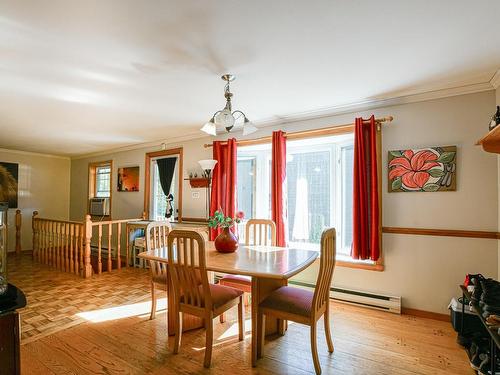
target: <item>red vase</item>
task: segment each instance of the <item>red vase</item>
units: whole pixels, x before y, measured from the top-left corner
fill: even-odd
[[[222,232],[217,236],[214,243],[216,250],[222,253],[231,253],[236,251],[238,247],[238,237],[228,228],[224,228]]]

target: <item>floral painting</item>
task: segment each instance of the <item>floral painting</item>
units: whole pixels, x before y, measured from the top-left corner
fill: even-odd
[[[118,168],[118,177],[117,188],[119,192],[135,192],[139,191],[139,166],[135,167],[126,167]]]
[[[388,156],[389,180],[388,188],[390,192],[423,192],[452,191],[456,190],[456,158],[457,150],[456,146],[448,146],[444,147],[436,147],[421,149],[390,151]]]

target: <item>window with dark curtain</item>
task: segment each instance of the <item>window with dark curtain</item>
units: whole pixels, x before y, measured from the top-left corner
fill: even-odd
[[[156,161],[158,168],[158,174],[161,186],[164,193],[168,198],[170,191],[176,164],[178,158],[175,157],[171,158],[165,158],[157,159]],[[164,216],[167,216],[168,210],[167,206],[167,211]]]

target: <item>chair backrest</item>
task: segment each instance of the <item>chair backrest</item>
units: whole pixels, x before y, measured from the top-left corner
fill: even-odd
[[[323,231],[321,238],[321,243],[320,266],[314,294],[312,307],[314,312],[319,311],[325,304],[329,302],[329,297],[330,287],[335,265],[336,245],[336,233],[335,228],[330,228]]]
[[[155,221],[148,224],[145,231],[147,251],[164,248],[167,248],[167,240],[169,233],[172,229],[170,222],[166,221]]]
[[[205,241],[201,235],[195,231],[181,230],[174,230],[170,232],[168,239],[168,267],[173,286],[176,300],[182,296],[182,303],[199,308],[212,309],[212,302],[206,269],[205,248]]]
[[[160,249],[166,249],[168,245],[168,236],[171,230],[172,230],[170,222],[164,221],[156,221],[148,224],[145,231],[146,243],[146,250],[148,251]],[[152,260],[149,261],[152,276],[154,281],[163,276],[166,281],[167,269],[167,265],[164,263]]]
[[[249,219],[246,224],[245,233],[245,245],[263,245],[276,246],[276,227],[275,223],[271,220],[263,219]],[[252,233],[252,237],[251,238],[250,233]]]

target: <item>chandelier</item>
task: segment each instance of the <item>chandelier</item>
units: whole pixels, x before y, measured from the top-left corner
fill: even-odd
[[[243,135],[248,135],[258,130],[242,111],[238,110],[233,111],[231,101],[233,95],[230,91],[230,84],[235,78],[235,76],[230,74],[226,74],[221,77],[226,83],[224,91],[224,96],[226,99],[226,104],[224,109],[215,112],[211,119],[201,128],[201,131],[214,136],[216,135],[217,125],[222,125],[229,133],[233,128],[236,121],[243,117]]]

